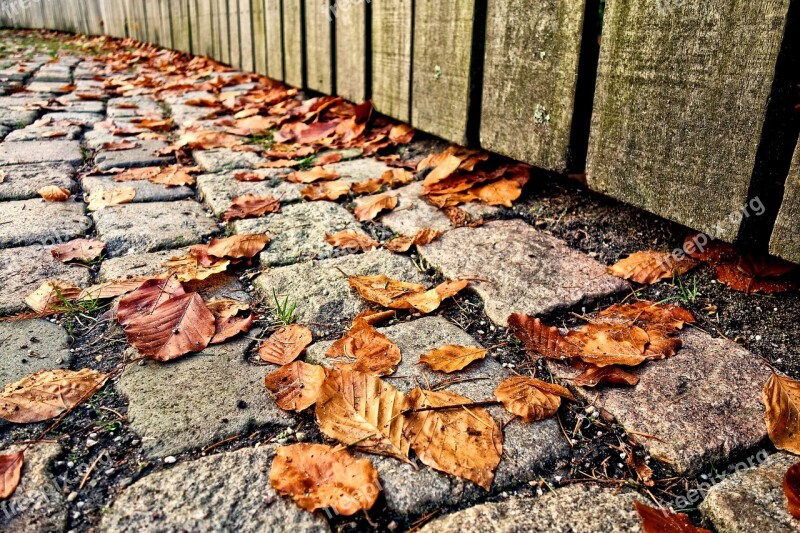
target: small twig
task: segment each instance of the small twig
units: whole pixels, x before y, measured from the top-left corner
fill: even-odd
[[[208,446],[200,450],[202,454],[206,453],[222,445],[232,441],[241,437],[241,434],[237,434]]]
[[[402,415],[421,412],[432,411],[440,411],[453,409],[477,407],[483,407],[501,405],[501,402],[494,400],[488,400],[490,401],[476,402],[465,404],[459,404],[439,406],[427,406],[425,407],[408,409],[401,412]]]
[[[102,451],[98,456],[93,462],[90,466],[79,485],[79,490],[82,490],[85,484],[88,480],[91,474],[104,454]]]

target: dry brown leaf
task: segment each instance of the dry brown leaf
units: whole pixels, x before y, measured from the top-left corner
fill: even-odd
[[[44,313],[52,311],[57,311],[68,303],[67,302],[77,299],[81,292],[81,289],[69,283],[56,280],[50,280],[42,283],[38,289],[26,297],[25,302],[30,308],[39,313]]]
[[[403,282],[391,279],[384,275],[377,275],[375,276],[362,276],[350,277],[348,281],[351,287],[363,298],[371,302],[376,303],[384,307],[391,307],[394,301],[408,295],[420,293],[425,291],[425,287],[419,284]]]
[[[504,380],[495,391],[495,396],[503,405],[506,410],[519,417],[525,422],[534,422],[555,415],[561,404],[561,397],[575,401],[574,396],[565,387],[524,376],[516,376]]]
[[[344,445],[369,453],[388,456],[410,463],[408,458],[409,442],[403,432],[404,419],[402,412],[407,406],[405,395],[376,376],[357,372],[332,370],[328,372],[325,380],[322,385],[315,412],[320,429],[326,436],[338,440]]]
[[[373,326],[380,323],[395,317],[397,313],[393,310],[387,310],[381,311],[371,310],[367,310],[358,314],[353,321],[354,326],[358,321],[362,320]]]
[[[105,243],[95,240],[79,238],[70,241],[66,243],[54,246],[51,250],[52,256],[60,261],[65,263],[73,260],[77,260],[83,262],[89,262],[94,261],[101,257],[106,247]]]
[[[584,369],[582,373],[573,379],[573,383],[578,386],[587,387],[594,387],[604,385],[626,385],[633,386],[637,385],[639,381],[638,377],[618,367],[614,366],[598,367],[590,365],[588,368]]]
[[[215,318],[215,332],[209,344],[212,345],[221,343],[239,334],[248,332],[251,328],[254,322],[254,317],[248,304],[228,299],[214,299],[205,303]],[[244,312],[244,316],[240,315]]]
[[[271,335],[269,339],[259,348],[259,355],[263,361],[281,365],[286,365],[298,358],[314,339],[311,330],[301,325],[294,324],[281,328]]]
[[[337,172],[328,170],[319,166],[307,171],[297,171],[293,172],[286,177],[286,181],[299,184],[308,184],[320,181],[329,181],[336,180],[339,176]]]
[[[360,182],[353,183],[351,189],[355,194],[374,194],[381,190],[385,185],[388,188],[393,189],[412,182],[414,178],[414,174],[404,169],[396,168],[384,172],[380,177]]]
[[[102,144],[101,149],[105,151],[121,151],[128,150],[139,147],[139,143],[127,140],[121,140],[123,141],[107,142]]]
[[[652,487],[655,483],[652,479],[653,473],[652,469],[646,464],[646,462],[635,453],[629,452],[625,461],[627,466],[635,472],[641,483],[648,487]]]
[[[345,230],[332,235],[326,234],[326,240],[331,246],[364,252],[369,251],[379,246],[379,243],[364,233],[353,230]]]
[[[403,236],[397,237],[383,244],[384,247],[395,253],[402,253],[406,252],[414,245],[422,246],[431,243],[443,233],[439,230],[427,229],[420,230],[412,236]]]
[[[763,390],[763,400],[766,407],[765,419],[770,439],[777,448],[796,454],[800,454],[800,382],[773,373],[766,383]]]
[[[154,166],[152,167],[145,167],[125,169],[114,176],[114,181],[119,182],[137,181],[148,180],[157,175],[162,171],[161,167]]]
[[[436,371],[450,373],[462,370],[474,361],[484,359],[489,350],[481,348],[459,346],[453,345],[446,345],[441,348],[436,349],[420,357],[419,362],[426,364]]]
[[[216,274],[226,271],[231,262],[226,259],[219,259],[208,265],[204,264],[203,259],[195,255],[190,252],[181,257],[174,257],[168,260],[163,263],[164,268],[180,282],[198,281],[204,280]]]
[[[40,188],[37,192],[45,201],[52,202],[63,202],[69,199],[71,192],[66,188],[50,185]]]
[[[423,464],[440,471],[466,479],[489,491],[502,455],[503,433],[486,410],[475,406],[470,406],[473,402],[467,398],[447,391],[433,392],[416,388],[408,395],[408,403],[412,411],[407,412],[404,432],[411,442],[411,446]],[[449,406],[459,407],[440,409]]]
[[[346,358],[350,361],[343,363],[336,362],[336,368],[340,370],[346,370],[378,375],[389,375],[395,372],[401,360],[401,354],[397,345],[380,333],[365,320],[355,320],[352,327],[344,337],[333,343],[327,351],[326,356],[332,358]]]
[[[692,523],[687,515],[682,513],[674,513],[667,509],[654,508],[641,503],[635,500],[634,505],[641,520],[643,533],[712,533],[710,530],[696,527]]]
[[[280,211],[281,204],[279,200],[271,196],[257,196],[250,194],[234,198],[230,208],[223,213],[222,220],[227,221],[261,216],[268,213],[274,213]]]
[[[737,264],[733,262],[716,265],[715,269],[716,276],[718,281],[737,291],[749,294],[757,293],[772,294],[787,292],[798,288],[798,280],[792,277],[756,277],[746,272]]]
[[[13,383],[6,385],[0,394],[0,418],[15,423],[34,423],[55,418],[86,399],[103,385],[108,375],[88,369],[82,369],[78,371],[57,369],[40,371]]]
[[[139,283],[138,288],[120,300],[117,309],[117,321],[124,327],[129,321],[138,316],[150,315],[160,305],[170,298],[186,294],[182,285],[172,276],[165,279],[150,279]]]
[[[414,309],[419,312],[425,314],[431,313],[437,309],[445,299],[455,296],[459,292],[468,286],[469,280],[456,280],[454,281],[447,281],[432,289],[419,293],[406,296],[401,298],[393,303],[392,307],[398,309]]]
[[[343,181],[329,181],[331,182],[316,183],[308,185],[301,190],[301,194],[304,199],[311,201],[317,201],[321,200],[334,201],[349,194],[351,185]]]
[[[643,284],[652,284],[660,280],[679,276],[695,268],[699,263],[690,257],[676,258],[670,253],[651,251],[634,253],[609,268],[609,273],[621,278]]]
[[[165,185],[167,188],[181,186],[190,186],[195,184],[195,179],[185,168],[180,165],[173,165],[159,170],[159,172],[147,178],[152,183]]]
[[[299,507],[311,512],[321,509],[331,508],[339,515],[350,516],[361,510],[368,510],[373,506],[380,492],[380,485],[377,472],[368,459],[356,459],[347,451],[320,444],[301,443],[278,448],[270,472],[270,484],[279,494],[291,497]]]
[[[358,220],[362,222],[373,220],[379,213],[385,210],[392,210],[398,205],[398,199],[394,194],[388,193],[379,195],[366,197],[357,199],[355,203],[356,206],[354,212]]]
[[[575,356],[580,350],[568,342],[566,338],[560,334],[557,328],[545,325],[540,319],[517,313],[510,315],[508,322],[510,328],[515,337],[524,343],[527,350],[530,354],[537,355],[550,359],[561,360]]]
[[[127,294],[136,290],[145,282],[154,278],[151,276],[140,276],[135,278],[125,279],[113,280],[95,285],[82,290],[77,299],[80,300],[91,300],[108,299],[113,298]]]
[[[314,405],[318,398],[322,384],[326,376],[324,368],[320,366],[308,364],[302,361],[295,361],[264,377],[266,388],[275,394],[276,404],[282,409],[289,411],[300,412]]]
[[[124,186],[94,192],[86,197],[88,204],[87,208],[91,211],[97,211],[108,207],[120,205],[131,202],[136,196],[136,190],[131,187]]]
[[[16,489],[20,481],[22,467],[24,463],[24,454],[22,450],[17,452],[9,453],[0,455],[0,499],[5,499],[11,496]]]
[[[194,292],[173,297],[158,306],[148,315],[136,315],[129,320],[124,329],[129,343],[138,349],[142,355],[159,361],[168,361],[193,352],[199,352],[206,348],[215,334],[215,319],[199,295]]]
[[[800,463],[797,463],[788,469],[783,478],[783,487],[784,493],[787,499],[787,509],[794,518],[800,518]]]
[[[208,248],[208,253],[212,256],[219,258],[228,258],[232,259],[247,258],[254,258],[270,242],[270,238],[265,234],[242,234],[220,239],[216,238],[212,239]]]

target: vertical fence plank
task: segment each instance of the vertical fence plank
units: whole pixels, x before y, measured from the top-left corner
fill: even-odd
[[[470,97],[474,0],[417,0],[415,4],[412,111],[412,124],[423,130],[460,144],[467,144],[467,129]]]
[[[250,72],[254,71],[253,28],[253,10],[251,4],[257,2],[257,0],[239,0],[239,16],[241,51],[241,69]]]
[[[404,121],[410,120],[410,111],[412,31],[413,0],[372,0],[372,96],[376,109],[382,113]]]
[[[253,53],[254,71],[267,76],[267,46],[266,23],[265,0],[252,0],[252,25]]]
[[[161,0],[158,2],[159,8],[159,15],[158,22],[160,26],[159,35],[160,33],[160,38],[159,45],[165,48],[171,49],[175,48],[172,35],[174,22],[172,20],[172,5],[182,0]]]
[[[129,36],[136,41],[142,41],[144,40],[143,36],[145,32],[145,26],[143,14],[143,0],[125,0],[128,25]]]
[[[217,0],[217,13],[219,28],[219,34],[220,46],[217,59],[226,64],[230,64],[231,60],[230,47],[229,18],[228,13],[228,0]]]
[[[303,0],[283,0],[283,18],[284,62],[284,82],[301,89],[304,84],[304,70],[303,37],[304,32],[303,25]]]
[[[774,228],[770,243],[770,253],[796,263],[800,263],[800,223],[800,142],[798,142],[785,186],[783,202]]]
[[[192,49],[191,39],[189,2],[194,0],[171,0],[172,4],[171,14],[172,36],[172,48],[183,52],[190,53]]]
[[[546,169],[562,172],[567,170],[585,9],[585,0],[555,0],[548,2],[533,0],[509,0],[502,2],[489,2],[488,7],[480,140],[482,147]]]
[[[335,14],[336,36],[336,69],[337,93],[347,99],[356,102],[361,102],[366,99],[367,67],[366,61],[367,55],[366,33],[367,29],[367,2],[338,2]]]
[[[221,61],[222,55],[222,40],[221,19],[219,9],[219,0],[209,0],[210,4],[212,37],[213,35],[212,44],[213,42],[212,49],[213,49],[211,57],[217,61]]]
[[[230,65],[241,70],[241,44],[239,18],[239,0],[228,0],[228,12],[227,16],[229,32],[230,46]]]
[[[284,76],[283,70],[282,13],[282,0],[265,0],[265,6],[267,53],[267,75],[272,78],[278,80],[283,80]]]
[[[745,205],[754,169],[790,0],[761,0],[749,2],[642,2],[638,0],[616,0],[607,4],[592,122],[587,169],[589,185],[596,190],[659,215],[709,233],[722,240],[733,241],[740,230],[737,222],[722,222]]]
[[[306,58],[308,88],[331,95],[334,91],[333,82],[332,47],[332,17],[329,7],[331,3],[327,0],[305,0]]]

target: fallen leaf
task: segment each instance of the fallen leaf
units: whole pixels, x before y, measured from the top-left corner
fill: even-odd
[[[20,481],[22,467],[24,463],[24,454],[22,450],[17,452],[9,453],[0,455],[0,499],[5,499],[11,496],[16,489]]]
[[[359,194],[372,194],[376,193],[384,187],[392,189],[411,183],[414,179],[414,174],[404,169],[396,168],[385,172],[378,178],[368,180],[360,182],[353,183],[351,188],[354,193]]]
[[[254,322],[254,317],[248,304],[228,299],[215,299],[205,303],[206,306],[213,315],[215,320],[215,332],[209,344],[212,345],[219,344],[242,333],[248,332],[251,328]],[[245,316],[240,315],[245,312]]]
[[[366,197],[357,199],[355,203],[356,206],[354,212],[358,220],[362,222],[373,220],[379,213],[385,210],[392,210],[397,206],[398,198],[390,193],[386,193],[379,195]]]
[[[91,211],[97,211],[109,207],[125,204],[131,202],[136,196],[136,190],[131,187],[123,186],[97,191],[91,194],[86,197],[88,204],[87,208]]]
[[[139,143],[126,140],[121,141],[109,142],[101,144],[101,149],[105,151],[119,151],[128,150],[139,147]]]
[[[800,453],[800,382],[773,373],[766,383],[763,390],[763,400],[766,407],[765,419],[770,439],[777,448],[796,454]]]
[[[226,271],[231,261],[227,259],[218,259],[209,264],[204,264],[203,258],[196,255],[190,252],[183,256],[171,258],[163,263],[164,268],[180,282],[199,281],[205,280],[214,275]]]
[[[112,280],[95,285],[82,290],[77,299],[82,301],[87,300],[97,300],[113,298],[127,294],[136,290],[146,281],[153,278],[150,276],[140,276],[136,277],[116,280]]]
[[[81,289],[69,283],[56,280],[50,280],[42,283],[39,288],[25,298],[25,302],[30,308],[39,313],[43,313],[62,310],[69,302],[76,299],[81,292]]]
[[[328,170],[321,167],[314,167],[313,169],[305,171],[295,171],[288,175],[285,179],[291,183],[304,184],[308,184],[320,181],[329,181],[337,179],[339,176],[337,172]]]
[[[52,202],[63,202],[69,199],[71,192],[66,188],[50,185],[40,188],[37,192],[45,201]]]
[[[171,298],[186,294],[182,285],[172,276],[165,279],[150,279],[139,284],[138,288],[120,300],[117,309],[117,321],[124,327],[134,318],[138,316],[151,315],[157,307]]]
[[[278,448],[270,470],[270,484],[279,494],[291,497],[299,507],[311,512],[321,509],[331,508],[339,515],[350,516],[361,510],[370,509],[375,503],[380,492],[380,485],[377,472],[368,459],[356,459],[347,451],[320,444],[299,443]]]
[[[270,242],[270,238],[265,234],[242,234],[220,239],[216,238],[212,239],[208,248],[208,253],[214,257],[235,259],[244,258],[254,258]]]
[[[652,480],[653,472],[651,468],[646,463],[646,462],[635,453],[629,452],[626,458],[626,465],[634,471],[639,479],[645,486],[650,487],[654,486],[654,481]]]
[[[179,165],[173,165],[159,170],[159,172],[147,178],[152,183],[165,185],[167,188],[181,186],[190,186],[195,184],[195,178],[189,174],[185,168]]]
[[[279,211],[281,206],[279,200],[271,196],[257,196],[250,194],[234,198],[230,208],[223,213],[222,220],[227,221],[261,216],[268,213],[274,213]]]
[[[410,410],[405,416],[404,433],[411,442],[411,446],[422,463],[437,470],[469,480],[488,491],[493,481],[496,469],[502,457],[503,433],[486,410],[475,406],[470,406],[473,402],[467,398],[447,391],[432,392],[416,388],[408,396]]]
[[[440,236],[443,233],[439,230],[427,229],[420,230],[412,236],[403,236],[397,237],[383,244],[384,247],[393,252],[398,253],[402,253],[406,252],[414,245],[424,246],[432,242]]]
[[[501,402],[506,410],[519,417],[525,422],[533,422],[554,416],[561,404],[561,397],[575,401],[574,396],[564,387],[533,378],[521,376],[516,376],[504,380],[497,388],[494,393],[497,400]]]
[[[639,515],[644,533],[712,533],[710,530],[696,527],[692,523],[687,515],[682,513],[673,513],[667,509],[654,508],[641,503],[638,501],[634,501],[634,507]]]
[[[83,262],[91,262],[96,260],[101,257],[106,247],[105,243],[95,240],[79,238],[80,239],[74,239],[66,243],[54,246],[51,250],[52,256],[60,261],[65,263],[73,260],[77,260]]]
[[[614,366],[598,367],[590,365],[579,375],[573,379],[573,383],[578,386],[587,387],[594,387],[602,385],[626,385],[633,386],[637,385],[639,381],[638,377],[618,367]]]
[[[271,335],[269,339],[259,348],[259,355],[263,361],[281,365],[286,365],[296,360],[310,344],[313,340],[312,332],[306,327],[294,324],[281,328]]]
[[[0,393],[0,418],[13,423],[34,423],[55,418],[86,399],[103,385],[108,375],[88,369],[82,369],[78,371],[56,369],[37,372],[14,383],[6,385]]]
[[[690,257],[676,258],[670,253],[651,251],[634,253],[609,268],[609,273],[621,278],[643,284],[652,284],[660,280],[677,277],[696,267],[699,263]]]
[[[366,310],[358,314],[353,321],[355,325],[358,321],[362,320],[371,325],[375,325],[395,317],[396,316],[396,312],[392,310],[379,311],[373,310]]]
[[[330,370],[322,385],[315,409],[316,418],[321,431],[327,436],[337,440],[344,445],[364,452],[393,457],[408,463],[409,442],[403,431],[404,418],[401,413],[407,407],[405,395],[376,376],[358,372]]]
[[[792,278],[772,277],[755,277],[742,270],[737,264],[732,263],[716,264],[715,271],[717,280],[736,291],[743,292],[750,294],[756,293],[771,294],[787,292],[798,288],[798,281]]]
[[[376,303],[384,307],[391,307],[395,301],[407,295],[420,293],[425,291],[425,287],[419,284],[403,282],[391,279],[384,275],[378,275],[374,276],[355,276],[348,279],[349,285],[363,298],[371,302]]]
[[[787,499],[787,509],[794,518],[800,518],[800,463],[797,463],[788,469],[783,478],[783,487],[784,493]]]
[[[459,346],[453,345],[446,345],[441,348],[436,349],[420,357],[419,362],[424,363],[436,371],[450,373],[462,370],[474,361],[484,359],[489,350],[481,348]]]
[[[264,377],[266,388],[275,394],[275,402],[281,409],[289,411],[300,412],[314,405],[318,399],[322,384],[326,378],[325,370],[320,366],[308,364],[302,361],[295,361]]]
[[[546,325],[538,318],[516,313],[511,315],[508,320],[509,327],[516,338],[523,342],[529,354],[538,355],[549,359],[560,360],[567,359],[579,353],[579,349],[569,343],[565,337],[559,333],[557,328]]]
[[[303,198],[310,201],[317,201],[321,200],[334,201],[349,194],[350,190],[350,184],[343,181],[331,181],[329,182],[315,183],[305,187],[300,191]]]
[[[332,246],[340,248],[344,248],[349,250],[366,252],[378,247],[379,243],[364,233],[353,230],[345,230],[332,235],[325,234],[327,242]]]
[[[162,171],[161,167],[154,166],[152,167],[148,167],[132,168],[121,171],[114,176],[114,181],[118,182],[139,181],[148,180],[158,175]]]
[[[445,299],[455,296],[459,292],[468,286],[469,280],[456,280],[454,281],[447,281],[432,289],[403,297],[393,303],[392,307],[398,309],[414,309],[419,312],[425,314],[431,313],[437,309]]]
[[[395,372],[401,360],[401,354],[398,346],[378,331],[365,320],[356,320],[350,330],[340,339],[333,343],[327,351],[326,356],[332,358],[347,358],[349,362],[343,363],[336,362],[336,368],[340,370],[346,370],[378,375],[388,375]]]

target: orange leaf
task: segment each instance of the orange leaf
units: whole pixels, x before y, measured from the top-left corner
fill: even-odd
[[[25,302],[30,308],[39,313],[46,313],[52,311],[58,311],[65,306],[68,302],[77,298],[81,292],[79,288],[69,283],[63,282],[56,280],[44,281],[38,289],[26,297]]]
[[[770,439],[777,448],[796,454],[800,453],[800,382],[773,373],[766,383],[763,390],[763,400],[766,407],[765,418]]]
[[[419,284],[403,282],[391,279],[384,275],[377,275],[375,276],[362,276],[350,277],[348,280],[350,285],[360,296],[368,301],[376,303],[384,307],[391,307],[394,301],[411,294],[416,294],[425,291],[425,287]]]
[[[150,279],[140,284],[138,288],[120,300],[117,310],[117,320],[124,328],[131,319],[139,316],[152,314],[157,307],[172,297],[186,294],[182,285],[172,277],[165,279]]]
[[[326,376],[325,371],[321,366],[307,364],[301,361],[296,361],[284,366],[265,377],[265,385],[267,389],[276,394],[276,404],[283,410],[300,412],[315,404],[319,396],[322,384]]]
[[[683,274],[696,267],[698,262],[688,257],[678,259],[669,253],[650,251],[634,253],[609,268],[609,273],[621,278],[643,284],[652,284],[660,280],[672,278]]]
[[[462,370],[476,360],[484,359],[489,350],[481,348],[450,345],[446,345],[421,356],[418,362],[426,364],[436,371],[450,373]]]
[[[580,351],[568,342],[559,332],[557,328],[546,325],[538,318],[520,314],[512,314],[507,321],[515,337],[523,342],[528,352],[535,355],[540,355],[546,358],[558,360],[570,358]]]
[[[51,249],[52,256],[64,263],[74,260],[85,262],[90,262],[99,258],[103,254],[106,244],[100,241],[78,238],[56,246]]]
[[[101,145],[102,150],[109,151],[119,151],[128,150],[139,147],[139,143],[133,142],[134,141],[122,140],[124,141],[111,142],[107,142]]]
[[[503,405],[507,411],[519,417],[526,422],[538,421],[554,415],[560,406],[562,398],[576,400],[569,390],[561,386],[528,377],[518,376],[506,379],[495,389],[495,396]]]
[[[797,463],[788,469],[783,478],[783,489],[787,499],[787,508],[790,514],[796,518],[800,518],[800,463]]]
[[[373,220],[382,210],[392,210],[397,206],[398,198],[388,193],[379,195],[366,197],[356,200],[355,214],[358,220],[362,222]]]
[[[257,196],[250,194],[234,198],[230,208],[222,214],[222,220],[227,221],[252,217],[258,217],[268,213],[274,213],[279,211],[281,206],[279,200],[271,196]]]
[[[602,385],[628,385],[633,386],[637,385],[639,381],[638,377],[616,366],[609,366],[603,367],[589,366],[578,376],[573,379],[573,384],[584,387],[594,387]]]
[[[221,239],[217,238],[212,239],[209,244],[208,253],[214,257],[235,259],[242,258],[254,258],[270,242],[270,238],[265,234],[244,234],[242,235],[234,235],[230,237]]]
[[[39,371],[14,383],[7,384],[0,394],[0,418],[15,423],[33,423],[55,418],[86,399],[103,385],[108,375],[88,369],[76,371],[61,369]]]
[[[259,355],[263,361],[281,365],[287,365],[299,357],[302,353],[311,343],[313,339],[312,333],[308,328],[295,324],[279,328],[259,349]]]
[[[125,204],[130,202],[136,197],[136,190],[131,187],[124,186],[110,189],[96,191],[86,197],[88,204],[87,208],[91,211],[96,211],[108,207]]]
[[[667,509],[661,509],[650,507],[635,500],[634,505],[641,520],[643,532],[646,533],[712,533],[710,530],[696,527],[691,522],[688,516],[682,513],[673,513]]]
[[[361,232],[353,230],[345,230],[332,235],[326,234],[326,241],[332,246],[365,252],[374,249],[380,244],[367,235]]]
[[[303,198],[310,201],[315,201],[324,200],[333,201],[337,200],[343,196],[349,194],[351,185],[343,181],[329,181],[331,182],[316,183],[306,186],[300,191]]]
[[[427,229],[423,229],[409,237],[401,236],[384,243],[384,247],[395,253],[402,253],[406,252],[414,245],[418,245],[422,246],[431,243],[443,233],[439,230]]]
[[[20,481],[22,468],[24,461],[24,457],[23,450],[11,453],[0,455],[0,499],[5,499],[11,496],[16,489]]]
[[[285,179],[291,183],[308,184],[320,181],[329,181],[337,179],[339,176],[337,172],[327,170],[322,167],[314,167],[313,169],[306,171],[296,171],[290,174]]]
[[[40,188],[37,192],[45,201],[52,202],[62,202],[67,200],[71,196],[71,192],[68,189],[52,185]]]
[[[337,363],[336,367],[341,370],[354,371],[377,375],[388,375],[395,372],[401,360],[401,354],[397,345],[380,333],[365,320],[357,320],[345,336],[332,344],[326,353],[327,357],[336,358],[347,358],[351,361],[347,363]]]
[[[249,304],[245,304],[234,300],[222,299],[215,299],[205,304],[214,316],[215,322],[215,332],[209,344],[219,344],[239,334],[248,332],[251,328],[254,321],[254,317],[250,310]],[[243,312],[248,313],[244,316],[238,316]]]

